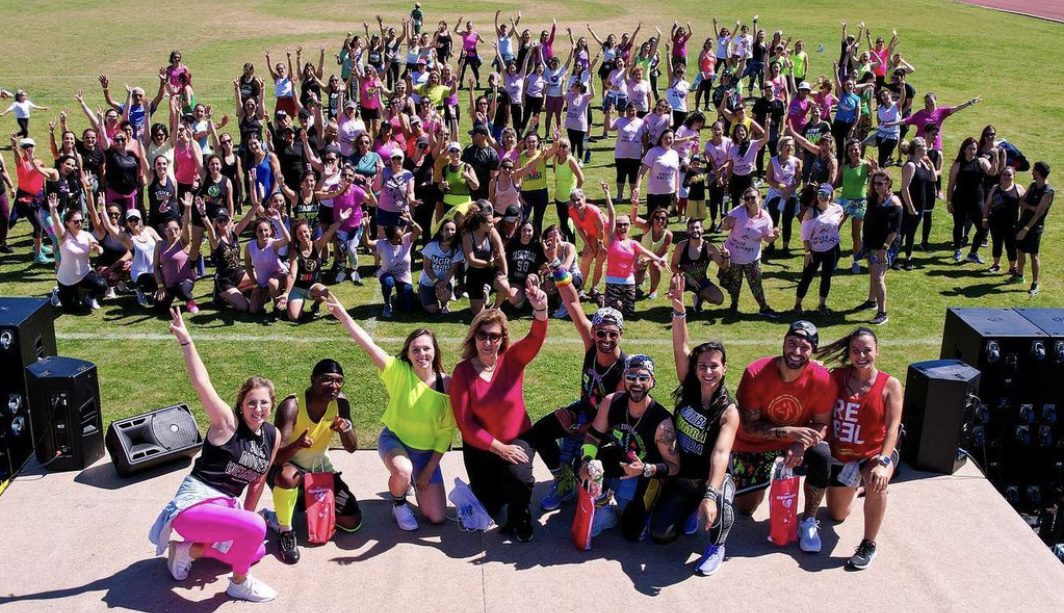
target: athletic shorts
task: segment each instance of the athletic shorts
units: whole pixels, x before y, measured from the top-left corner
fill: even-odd
[[[1023,239],[1016,241],[1016,248],[1026,254],[1038,254],[1044,226],[1039,226],[1027,232]]]
[[[858,480],[856,484],[848,484],[843,481],[843,472],[847,464],[832,458],[830,482],[830,487],[839,487],[856,488],[863,480],[863,471],[868,462],[879,457],[878,453],[877,455],[871,458],[855,461],[858,466],[857,478]],[[893,466],[896,468],[900,458],[898,450],[896,448],[891,454]]]
[[[377,206],[375,216],[375,220],[378,227],[396,226],[400,226],[404,225],[401,216],[400,212],[386,211]]]
[[[418,450],[405,445],[388,427],[383,427],[378,438],[378,453],[382,460],[391,452],[398,451],[409,458],[413,466],[413,476],[415,481],[426,467],[435,452],[428,450]],[[431,484],[443,484],[442,470],[437,466],[429,482]]]
[[[617,284],[607,282],[605,296],[605,306],[616,308],[627,318],[633,316],[635,312],[636,288],[635,284]]]
[[[706,206],[706,201],[704,200],[689,200],[687,206],[687,217],[690,219],[706,219],[706,215],[707,211]]]
[[[469,266],[466,271],[466,289],[469,299],[474,300],[485,300],[492,289],[496,278],[502,274],[496,267],[492,266],[487,268],[477,268]]]
[[[236,268],[230,271],[226,274],[222,274],[216,273],[214,280],[215,282],[215,291],[219,294],[238,287],[244,276],[244,270]]]
[[[363,106],[360,110],[363,121],[369,121],[376,120],[380,118],[380,108],[371,108]]]
[[[334,482],[333,486],[335,506],[335,516],[344,517],[360,514],[360,508],[356,498],[347,485],[341,478],[341,472],[332,472]],[[298,488],[299,492],[297,499],[296,510],[305,512],[306,508],[303,492],[303,475],[307,472],[311,472],[289,461],[285,466],[293,466],[297,471],[296,479],[299,484]],[[283,467],[275,466],[267,473],[267,483],[271,489],[275,486],[275,480],[277,475]]]
[[[839,198],[838,202],[843,209],[845,213],[854,219],[859,220],[863,220],[865,216],[867,204],[865,198],[848,199],[844,198]]]
[[[544,103],[544,99],[541,95],[540,97],[528,96],[526,99],[527,108],[526,109],[528,115],[534,115],[538,114],[542,111]]]
[[[301,288],[294,285],[292,289],[288,294],[287,299],[290,302],[294,300],[304,300],[304,301],[308,299],[310,290],[306,288]]]

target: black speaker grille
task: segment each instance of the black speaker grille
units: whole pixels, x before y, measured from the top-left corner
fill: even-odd
[[[196,444],[199,438],[196,422],[190,418],[190,414],[181,408],[173,407],[155,414],[152,419],[152,429],[158,443],[168,449],[177,449]]]

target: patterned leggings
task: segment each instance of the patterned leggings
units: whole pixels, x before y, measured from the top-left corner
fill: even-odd
[[[747,264],[731,264],[727,270],[722,272],[720,278],[723,286],[729,293],[732,305],[737,305],[744,274],[749,284],[752,295],[761,308],[767,307],[761,280],[762,274],[759,259]]]

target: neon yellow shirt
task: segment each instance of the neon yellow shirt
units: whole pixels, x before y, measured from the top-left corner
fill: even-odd
[[[330,428],[334,420],[338,415],[338,406],[335,400],[330,402],[320,420],[316,422],[310,418],[305,405],[305,399],[298,394],[293,396],[297,407],[296,419],[289,436],[281,445],[290,445],[302,436],[305,429],[314,443],[309,447],[300,449],[291,457],[290,462],[303,469],[309,471],[335,472],[327,455],[327,451],[333,436],[333,432]]]
[[[435,451],[443,453],[448,450],[457,430],[448,394],[441,393],[430,387],[418,378],[412,367],[405,361],[391,357],[378,375],[384,383],[389,397],[388,403],[381,421],[406,445],[414,449]]]

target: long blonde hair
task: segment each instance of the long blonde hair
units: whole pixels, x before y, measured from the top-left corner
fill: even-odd
[[[498,354],[502,353],[508,348],[510,341],[509,337],[508,320],[505,314],[498,308],[489,308],[481,311],[472,321],[463,341],[462,357],[465,361],[471,359],[477,355],[476,340],[476,334],[483,326],[498,322],[502,329],[502,338],[499,345]]]

